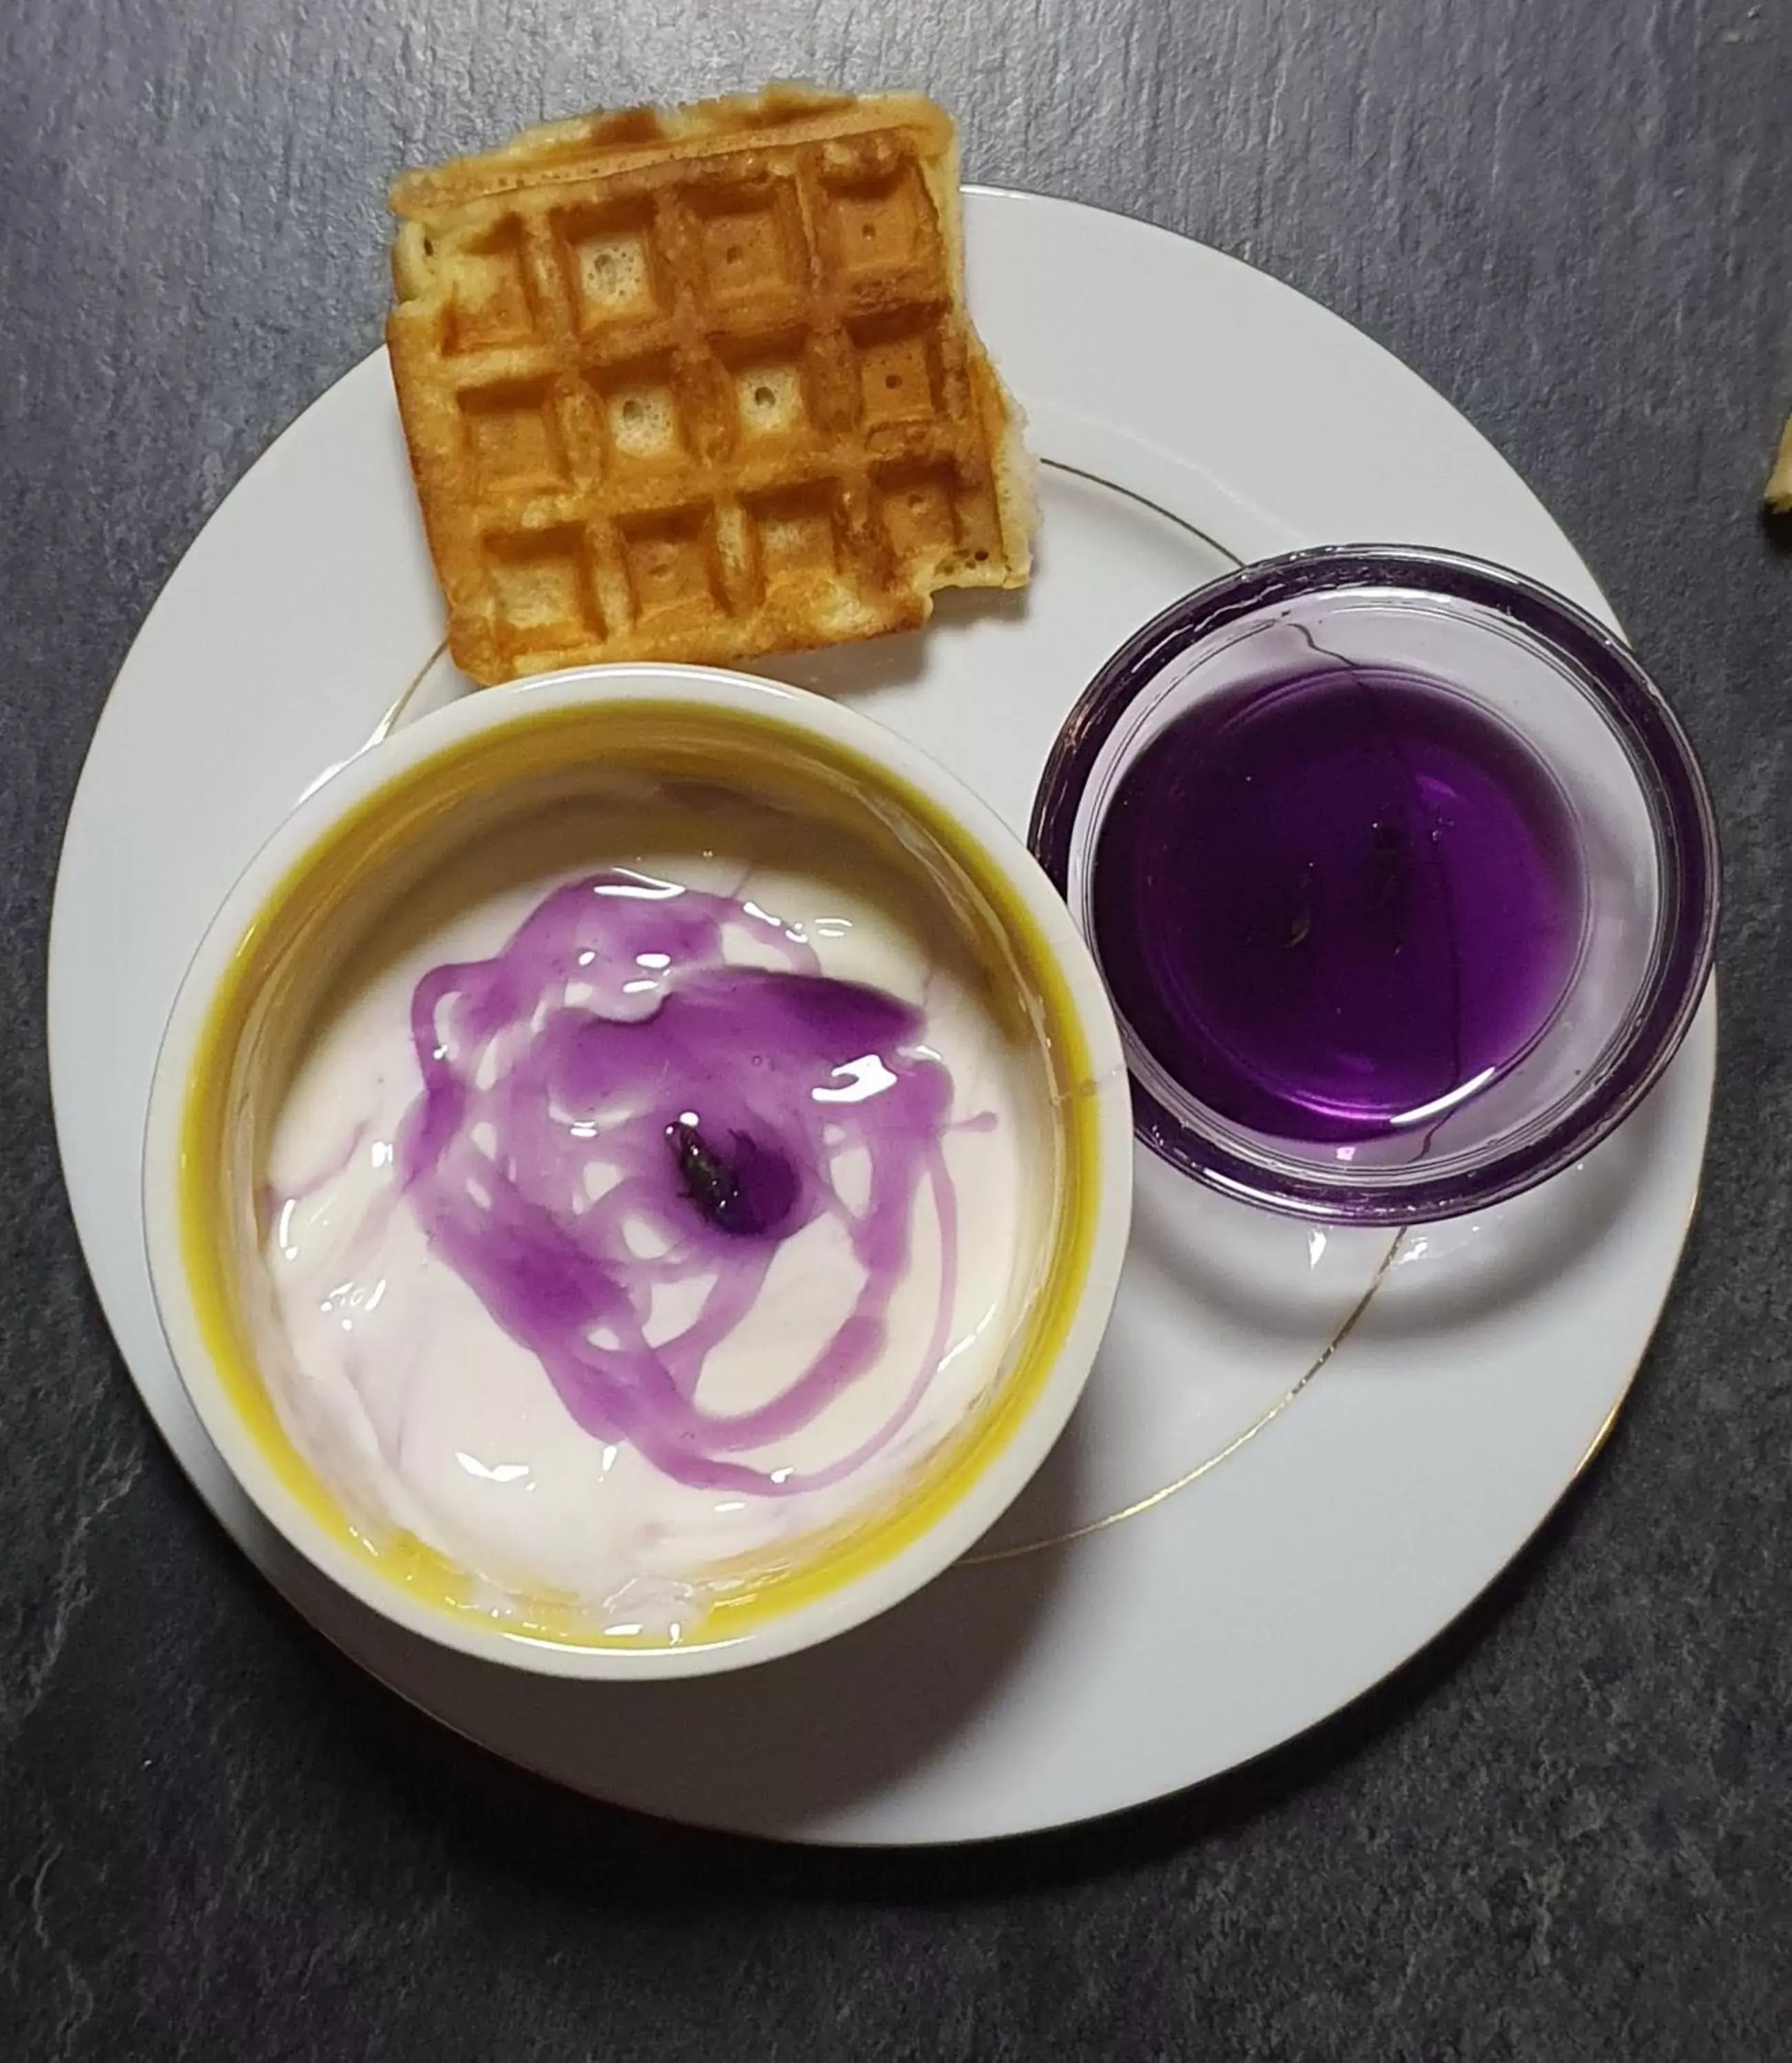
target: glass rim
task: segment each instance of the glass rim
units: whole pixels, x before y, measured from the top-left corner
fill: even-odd
[[[1332,1173],[1242,1150],[1235,1140],[1194,1125],[1167,1106],[1131,1067],[1135,1136],[1172,1165],[1207,1185],[1286,1215],[1344,1224],[1396,1225],[1457,1216],[1518,1195],[1581,1159],[1639,1105],[1680,1048],[1702,999],[1714,965],[1720,903],[1720,857],[1714,808],[1689,738],[1670,706],[1620,633],[1564,596],[1521,573],[1466,554],[1432,548],[1372,544],[1307,548],[1244,565],[1175,601],[1135,632],[1095,674],[1058,734],[1036,790],[1027,842],[1086,932],[1069,881],[1074,832],[1091,778],[1113,730],[1168,666],[1208,637],[1280,604],[1346,588],[1405,589],[1478,605],[1532,634],[1561,659],[1622,748],[1641,792],[1654,838],[1661,888],[1649,958],[1633,1003],[1573,1091],[1509,1137],[1427,1167]],[[1140,1042],[1122,1019],[1129,1048]]]

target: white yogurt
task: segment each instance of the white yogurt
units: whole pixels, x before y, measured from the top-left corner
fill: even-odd
[[[721,1563],[771,1570],[802,1535],[882,1508],[990,1388],[1030,1296],[1043,1196],[1042,1089],[974,992],[982,972],[943,956],[850,851],[815,870],[794,863],[786,833],[729,824],[699,856],[651,842],[664,816],[613,829],[604,846],[543,826],[493,843],[475,876],[417,899],[359,955],[340,1000],[309,1037],[268,1140],[266,1256],[277,1337],[262,1342],[271,1389],[289,1434],[360,1527],[376,1538],[407,1530],[470,1574],[496,1612],[542,1595],[571,1600],[595,1627],[679,1639],[702,1619]],[[777,967],[806,945],[825,977],[881,989],[922,1012],[919,1045],[950,1075],[950,1116],[938,1146],[957,1216],[949,1253],[934,1191],[922,1182],[911,1198],[909,1265],[890,1296],[881,1349],[804,1423],[726,1460],[778,1482],[828,1471],[878,1437],[920,1392],[899,1428],[841,1478],[790,1496],[676,1480],[627,1438],[604,1438],[580,1422],[538,1353],[506,1329],[443,1252],[402,1179],[406,1120],[424,1087],[409,1018],[418,981],[442,963],[490,960],[557,887],[621,866],[648,883],[735,899],[744,914],[723,939],[727,967]],[[862,1150],[837,1152],[824,1174],[838,1201],[778,1243],[749,1310],[702,1360],[693,1399],[704,1412],[737,1415],[775,1399],[826,1346],[866,1282],[851,1236],[871,1164]],[[628,1016],[657,1013],[681,977],[676,955],[644,950],[621,968],[597,960],[553,988],[543,1006]],[[710,1282],[696,1277],[655,1286],[644,1332],[656,1349],[691,1324]],[[595,1108],[557,1114],[589,1146],[589,1196],[605,1194],[604,1140],[615,1114]],[[875,1057],[818,1084],[815,1097],[855,1104],[879,1092]],[[629,1221],[628,1239],[645,1261],[664,1249],[686,1201],[672,1188],[669,1217]],[[480,1056],[480,1087],[520,1049],[515,1040]]]

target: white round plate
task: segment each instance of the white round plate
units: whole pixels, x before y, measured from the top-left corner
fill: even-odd
[[[59,1140],[76,1220],[102,1304],[150,1413],[223,1522],[296,1607],[361,1664],[463,1734],[585,1792],[681,1819],[792,1839],[900,1844],[1007,1834],[1094,1816],[1191,1784],[1263,1751],[1326,1716],[1409,1657],[1476,1597],[1534,1531],[1601,1441],[1642,1356],[1684,1239],[1708,1125],[1715,1002],[1645,1108],[1588,1162],[1482,1218],[1402,1235],[1315,1230],[1248,1212],[1139,1156],[1134,1236],[1115,1320],[1082,1407],[1039,1478],[979,1551],[900,1609],[818,1650],[737,1675],[665,1685],[602,1687],[515,1674],[404,1635],[300,1562],[250,1507],[193,1418],[159,1330],[144,1261],[139,1147],[157,1044],[189,956],[235,876],[303,790],[413,711],[463,686],[437,652],[442,627],[383,352],[334,386],[273,444],[205,527],[149,615],[102,717],[71,814],[54,904],[50,971],[50,1048]],[[1546,513],[1493,448],[1420,379],[1336,317],[1244,265],[1163,231],[1062,201],[974,191],[966,200],[973,313],[1029,416],[1046,513],[1035,586],[1024,597],[946,597],[930,630],[766,669],[850,698],[950,764],[1023,832],[1047,748],[1086,679],[1138,623],[1231,562],[1309,542],[1376,540],[1454,547],[1513,565],[1609,616],[1590,577]]]

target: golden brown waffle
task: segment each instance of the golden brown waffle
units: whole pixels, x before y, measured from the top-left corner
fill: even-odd
[[[647,658],[717,663],[918,625],[940,586],[1016,587],[1027,580],[1034,505],[1015,410],[966,316],[955,132],[947,116],[918,95],[850,98],[788,87],[676,111],[636,110],[532,130],[492,155],[402,175],[395,186],[396,305],[387,328],[398,395],[458,665],[485,684],[568,664]]]

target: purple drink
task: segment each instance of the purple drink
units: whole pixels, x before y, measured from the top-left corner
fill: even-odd
[[[1348,1144],[1428,1125],[1491,1084],[1528,1052],[1559,1007],[1580,955],[1588,898],[1575,820],[1559,786],[1532,750],[1495,717],[1449,689],[1409,671],[1324,666],[1207,696],[1175,718],[1144,748],[1119,782],[1095,852],[1091,908],[1095,947],[1118,1010],[1160,1067],[1190,1095],[1231,1122],[1288,1141]]]

